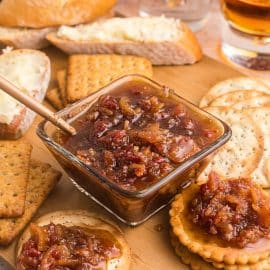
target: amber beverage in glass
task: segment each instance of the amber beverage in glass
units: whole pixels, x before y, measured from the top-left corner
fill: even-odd
[[[227,57],[239,64],[255,69],[270,69],[270,0],[221,0],[221,9],[228,26],[223,33],[223,41],[224,39],[223,51]]]
[[[241,31],[253,34],[262,35],[270,35],[270,0],[222,0],[222,8],[225,16],[229,22],[234,27]]]

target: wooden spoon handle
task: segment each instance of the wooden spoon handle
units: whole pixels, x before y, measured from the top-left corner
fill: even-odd
[[[25,94],[18,88],[2,76],[0,74],[0,88],[5,92],[23,104],[30,109],[43,117],[57,126],[61,129],[71,134],[75,136],[76,132],[75,128],[71,126],[65,121],[50,110],[43,105],[32,98]]]

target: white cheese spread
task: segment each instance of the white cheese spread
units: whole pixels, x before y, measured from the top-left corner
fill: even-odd
[[[161,16],[162,17],[141,18],[143,17],[121,18],[113,18],[89,24],[80,25],[75,27],[65,26],[60,27],[57,33],[57,37],[78,41],[93,41],[110,42],[133,41],[175,41],[179,40],[182,34],[181,24],[179,20],[172,18],[168,18]]]
[[[15,84],[20,90],[29,95],[33,96],[36,90],[37,92],[41,87],[40,83],[44,74],[44,70],[41,65],[43,64],[41,59],[32,54],[21,54],[15,55],[10,58],[8,54],[6,55],[0,56],[0,74],[11,82]],[[17,101],[1,90],[0,91],[0,123],[4,123],[9,124],[13,121],[14,117],[19,114],[24,105]]]

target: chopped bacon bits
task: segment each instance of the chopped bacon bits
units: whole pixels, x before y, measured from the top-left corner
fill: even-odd
[[[221,180],[217,174],[211,173],[207,183],[201,186],[199,191],[194,197],[190,204],[190,208],[192,216],[193,223],[198,225],[210,234],[215,235],[221,239],[234,246],[242,248],[251,243],[255,243],[261,238],[270,238],[270,197],[264,193],[262,189],[249,179],[243,178]]]
[[[185,105],[173,99],[170,95],[161,95],[150,89],[136,87],[118,93],[101,96],[97,102],[90,108],[88,112],[74,123],[78,135],[64,139],[64,146],[86,164],[95,168],[105,177],[127,190],[138,190],[143,189],[162,178],[173,170],[180,164],[212,142],[218,135],[213,127],[206,124]]]

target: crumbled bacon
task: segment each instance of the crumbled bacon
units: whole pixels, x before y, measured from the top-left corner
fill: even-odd
[[[270,197],[264,193],[262,189],[249,179],[243,178],[221,180],[217,174],[213,173],[210,174],[208,182],[202,185],[198,193],[194,194],[194,198],[191,202],[190,207],[192,215],[192,221],[204,229],[210,234],[215,235],[230,244],[242,248],[250,243],[254,243],[261,238],[270,237]]]
[[[161,128],[159,127],[161,126],[157,123],[153,123],[155,124],[150,124],[143,129],[138,131],[137,133],[137,137],[151,144],[158,143],[163,141],[166,140],[166,137],[169,131]]]
[[[122,147],[128,145],[129,141],[129,138],[126,131],[124,130],[114,130],[107,132],[107,134],[97,140],[104,145],[109,149],[111,148],[114,149],[118,147]]]
[[[85,115],[78,119],[75,124],[78,131],[77,135],[70,137],[66,140],[65,147],[77,155],[78,158],[86,164],[93,167],[103,176],[116,183],[125,189],[134,190],[147,187],[169,173],[181,163],[197,152],[206,145],[213,141],[218,134],[213,131],[210,126],[205,126],[197,120],[185,104],[173,99],[168,91],[162,95],[162,94],[143,87],[127,88],[124,92],[102,96],[90,109]]]
[[[128,97],[121,97],[119,101],[119,106],[122,112],[125,116],[134,116],[136,113],[134,109],[135,108],[132,108],[130,101]]]

